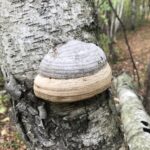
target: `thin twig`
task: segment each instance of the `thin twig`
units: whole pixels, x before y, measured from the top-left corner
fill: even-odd
[[[141,87],[140,78],[139,74],[135,61],[133,57],[131,48],[127,37],[126,28],[122,21],[118,15],[115,9],[114,8],[111,0],[108,0],[110,6],[113,12],[119,21],[121,25],[123,31],[125,42],[127,46],[129,53],[133,66],[133,74],[135,69],[135,71],[137,76],[137,78],[139,87]]]

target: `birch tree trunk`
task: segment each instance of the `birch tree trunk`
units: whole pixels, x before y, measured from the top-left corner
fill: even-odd
[[[33,80],[37,72],[41,60],[48,50],[59,44],[63,43],[71,39],[77,39],[88,42],[98,43],[99,41],[95,38],[96,31],[97,31],[93,14],[94,9],[92,2],[84,0],[50,0],[52,1],[44,0],[0,0],[0,23],[1,27],[0,38],[1,36],[0,45],[1,47],[0,52],[2,57],[1,68],[5,79],[7,92],[8,91],[11,96],[12,110],[12,116],[16,124],[17,128],[24,138],[30,149],[44,150],[48,149],[55,150],[77,150],[75,149],[84,150],[118,150],[120,147],[122,142],[122,138],[115,120],[115,111],[112,111],[113,104],[108,90],[99,95],[87,100],[75,103],[65,104],[50,103],[36,97],[33,92]]]

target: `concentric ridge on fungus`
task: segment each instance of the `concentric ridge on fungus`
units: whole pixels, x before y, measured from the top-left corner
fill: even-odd
[[[106,57],[102,49],[95,45],[91,43],[87,43],[75,40],[73,40],[63,45],[50,50],[48,54],[46,54],[42,61],[40,65],[39,73],[36,77],[34,81],[34,92],[36,96],[48,101],[57,102],[72,102],[81,100],[89,98],[102,92],[111,86],[111,82],[112,74],[110,66],[107,62]]]
[[[73,40],[59,47],[54,48],[56,49],[51,49],[48,54],[44,57],[40,65],[39,74],[46,77],[49,77],[57,79],[64,79],[81,77],[85,76],[98,72],[106,63],[106,57],[104,53],[99,47],[94,44],[90,43],[87,43],[75,40]]]

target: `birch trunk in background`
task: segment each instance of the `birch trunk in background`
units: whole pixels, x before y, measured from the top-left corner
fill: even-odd
[[[134,30],[136,25],[136,12],[137,14],[136,10],[137,12],[136,7],[136,0],[131,0],[131,29]]]
[[[116,8],[117,11],[117,15],[118,13],[119,18],[122,18],[122,16],[124,5],[124,0],[120,1],[120,3],[118,5],[117,10]],[[116,39],[116,35],[119,28],[120,23],[118,19],[116,17],[115,22],[114,31],[114,35],[115,37],[114,38]]]
[[[146,16],[147,8],[146,3],[148,2],[145,0],[143,0],[142,5],[142,13],[141,18],[142,16],[141,20],[145,20]]]
[[[116,39],[117,30],[119,29],[120,22],[119,21],[113,12],[112,11],[111,20],[110,33],[110,37],[114,42]],[[124,0],[120,0],[122,1],[115,1],[114,4],[114,8],[115,8],[117,13],[120,19],[122,16],[124,5]]]
[[[118,20],[113,11],[110,11],[109,20],[109,25],[108,29],[109,28],[108,32],[109,40],[110,40],[109,44],[110,58],[112,61],[113,62],[115,63],[117,61],[118,57],[116,52],[114,48],[114,44],[116,41],[116,35],[119,28],[120,24],[119,20]],[[117,0],[113,2],[114,7],[113,5],[113,7],[116,9],[116,13],[117,13],[120,19],[122,17],[124,2],[124,0],[120,1]]]
[[[22,135],[31,150],[109,150],[117,150],[121,147],[122,141],[122,137],[120,134],[118,126],[115,120],[115,116],[111,109],[114,106],[108,90],[99,95],[87,100],[79,102],[66,104],[61,104],[46,102],[44,100],[36,98],[33,92],[33,80],[37,72],[41,60],[48,50],[71,39],[76,39],[87,42],[99,43],[95,35],[97,31],[93,14],[95,10],[92,2],[85,0],[48,0],[0,0],[0,21],[1,27],[0,38],[1,38],[0,42],[2,57],[2,64],[1,66],[6,83],[6,87],[11,96],[12,110],[12,116],[17,126],[18,130]]]
[[[141,101],[133,89],[133,85],[132,80],[127,74],[124,74],[115,79],[115,84],[117,92],[117,96],[118,96],[121,108],[120,113],[121,113],[121,117],[122,125],[124,133],[125,139],[128,145],[130,150],[149,150],[150,148],[150,118],[147,113],[146,113]]]

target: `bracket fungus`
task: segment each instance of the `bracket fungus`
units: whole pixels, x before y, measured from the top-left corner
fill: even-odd
[[[56,102],[70,102],[77,101],[89,98],[102,92],[111,86],[111,82],[112,76],[111,69],[106,59],[106,57],[102,49],[95,45],[96,44],[82,42],[77,40],[71,40],[65,44],[57,47],[55,49],[51,49],[45,56],[41,62],[39,70],[39,74],[36,77],[34,81],[34,92],[36,96],[45,100]]]

